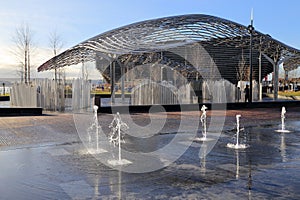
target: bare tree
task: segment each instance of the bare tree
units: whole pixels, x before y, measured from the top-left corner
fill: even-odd
[[[24,81],[23,77],[24,79],[24,69],[23,71],[24,66],[23,68],[24,65],[21,61],[20,63],[17,67],[16,72],[17,76],[19,76],[22,84]]]
[[[24,72],[20,73],[24,76],[24,80],[25,84],[29,83],[30,81],[30,75],[31,61],[30,57],[31,55],[31,51],[33,47],[33,43],[32,38],[33,35],[31,30],[27,24],[22,25],[16,29],[15,35],[13,36],[13,40],[16,46],[16,51],[14,51],[15,54],[19,60],[23,67],[22,71]]]
[[[55,61],[54,66],[54,72],[55,90],[55,100],[54,98],[55,106],[55,110],[59,109],[60,111],[62,108],[64,103],[63,98],[63,91],[61,83],[61,71],[57,69],[60,67],[56,65],[58,64]],[[49,45],[54,57],[57,56],[62,48],[63,44],[60,36],[58,35],[56,29],[49,34]]]
[[[51,49],[53,52],[54,57],[59,53],[63,46],[63,43],[61,38],[60,35],[58,35],[56,30],[54,30],[54,31],[50,33],[49,38],[49,45]],[[55,69],[54,67],[55,72],[54,77],[56,83],[57,81],[57,75],[59,74],[60,77],[60,73],[57,73],[57,68],[58,68],[55,62]]]
[[[248,74],[248,69],[246,63],[246,62],[244,54],[244,50],[242,49],[241,57],[240,57],[238,65],[236,68],[237,72],[237,81],[245,81],[249,79],[248,76],[249,72]]]

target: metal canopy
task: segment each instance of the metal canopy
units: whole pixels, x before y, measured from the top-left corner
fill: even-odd
[[[199,14],[188,15],[168,17],[144,21],[132,24],[103,33],[89,39],[71,48],[42,64],[38,69],[39,72],[56,68],[77,64],[83,62],[101,60],[112,61],[118,57],[119,66],[125,63],[133,66],[139,62],[157,62],[159,55],[163,55],[160,61],[164,60],[165,62],[177,67],[180,72],[193,77],[196,71],[191,68],[186,67],[187,63],[185,59],[179,58],[170,53],[175,48],[183,48],[194,43],[199,44],[205,48],[217,65],[223,77],[233,82],[237,81],[237,74],[239,63],[245,60],[245,65],[249,65],[249,53],[250,35],[248,27],[228,20],[212,16]],[[253,52],[254,74],[255,79],[258,80],[258,59],[260,52],[275,62],[284,61],[284,67],[287,71],[295,69],[300,65],[300,51],[284,44],[274,39],[269,35],[254,31],[253,36]],[[262,61],[262,77],[273,71],[273,66],[270,62],[263,58]],[[109,69],[98,69],[103,73],[105,78],[109,80]]]

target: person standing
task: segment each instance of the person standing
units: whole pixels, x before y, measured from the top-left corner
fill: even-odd
[[[249,102],[250,92],[249,85],[246,85],[246,87],[244,91],[245,95],[245,102]]]
[[[241,91],[240,87],[237,87],[236,92],[236,101],[239,102],[240,102],[241,98]]]

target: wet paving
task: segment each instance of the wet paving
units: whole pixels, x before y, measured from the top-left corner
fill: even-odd
[[[260,109],[233,111],[226,111],[226,119],[220,136],[213,140],[214,145],[210,152],[209,146],[211,141],[203,142],[193,142],[188,128],[176,133],[180,119],[177,113],[168,113],[166,121],[166,125],[157,133],[146,139],[130,136],[124,137],[127,141],[122,147],[128,151],[139,151],[150,152],[167,145],[176,135],[180,136],[176,145],[186,145],[186,152],[175,161],[158,170],[142,173],[128,173],[125,166],[117,170],[101,162],[93,155],[84,153],[86,146],[78,134],[79,130],[72,114],[53,114],[31,117],[14,117],[0,118],[0,199],[300,199],[299,187],[300,183],[300,115],[299,108],[288,109],[286,119],[286,127],[291,133],[279,133],[275,132],[280,126],[280,109],[269,109]],[[246,149],[235,150],[226,147],[227,143],[235,143],[235,116],[238,112],[242,114],[241,125],[244,129],[241,133],[240,142],[247,143],[250,147]],[[104,114],[99,114],[99,122],[105,132],[109,131],[107,127],[112,119],[112,115]],[[149,123],[149,117],[145,114],[136,114],[132,116],[134,123],[145,126]],[[184,118],[193,120],[199,116],[199,112],[185,112]],[[162,118],[163,114],[156,113],[154,117],[158,119]],[[208,112],[208,122],[213,114]],[[144,165],[156,165],[153,161]],[[219,117],[223,114],[216,112],[215,116]],[[213,137],[213,133],[208,133],[208,137]],[[201,125],[199,129],[197,134],[201,134]],[[109,151],[102,154],[110,155]],[[134,158],[127,158],[134,162]],[[206,155],[205,151],[209,151]]]

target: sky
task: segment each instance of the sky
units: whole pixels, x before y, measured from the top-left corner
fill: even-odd
[[[51,73],[37,73],[35,69],[53,56],[49,43],[49,35],[55,31],[59,36],[63,43],[62,51],[72,47],[79,43],[99,34],[122,26],[141,21],[163,17],[188,14],[205,14],[224,18],[247,26],[250,22],[251,11],[253,8],[254,24],[255,29],[295,48],[300,49],[300,0],[288,0],[284,1],[280,0],[149,0],[145,1],[139,0],[8,0],[0,0],[0,78],[14,78],[18,77],[17,72],[19,61],[12,52],[16,50],[13,38],[16,33],[16,29],[23,24],[27,24],[32,31],[33,43],[35,47],[32,57],[33,71],[31,76],[35,77],[52,76]]]

